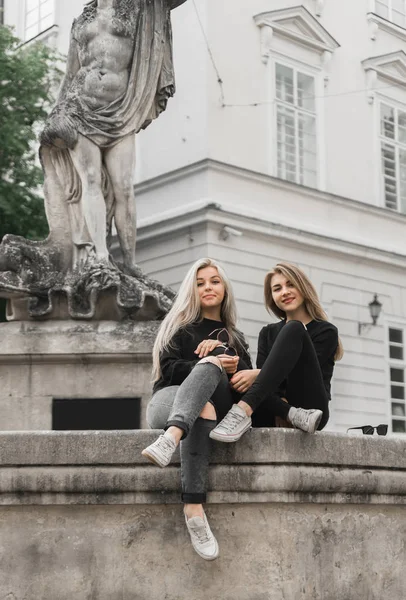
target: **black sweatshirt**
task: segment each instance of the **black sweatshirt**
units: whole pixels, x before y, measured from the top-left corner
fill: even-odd
[[[314,320],[306,325],[307,330],[313,343],[321,369],[324,383],[329,399],[331,399],[331,380],[335,364],[334,357],[338,344],[338,330],[334,325],[326,321],[318,321]],[[284,320],[278,323],[265,326],[260,332],[258,342],[257,368],[261,369],[279,333],[287,321]],[[283,396],[283,385],[279,391],[279,397]]]
[[[174,336],[168,349],[163,351],[160,356],[161,378],[154,383],[153,393],[155,393],[160,389],[173,385],[179,385],[183,382],[200,359],[194,352],[199,344],[205,339],[217,339],[217,333],[210,335],[214,330],[226,327],[222,322],[204,318],[200,321],[192,324],[178,331]],[[248,347],[243,348],[238,344],[235,348],[240,358],[237,369],[238,371],[252,368],[251,360],[248,351]]]

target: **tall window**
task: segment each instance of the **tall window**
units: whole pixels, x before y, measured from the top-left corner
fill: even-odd
[[[50,27],[54,24],[54,0],[26,0],[25,23],[25,40],[29,40]]]
[[[378,15],[402,27],[406,27],[406,0],[375,0],[375,10]]]
[[[380,110],[380,126],[382,169],[384,184],[384,196],[385,206],[390,209],[406,213],[406,111],[381,103]]]
[[[395,433],[406,433],[406,415],[405,392],[405,375],[406,371],[405,352],[405,336],[406,330],[394,328],[389,328],[389,347],[390,369],[391,408],[392,431]]]
[[[317,153],[315,81],[314,77],[282,64],[277,63],[275,70],[277,150],[277,177],[311,187],[317,187]]]
[[[0,25],[4,24],[4,0],[0,0]]]

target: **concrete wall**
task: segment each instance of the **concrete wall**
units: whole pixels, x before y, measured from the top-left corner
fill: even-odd
[[[291,430],[254,430],[235,445],[214,444],[207,513],[220,545],[220,559],[208,564],[192,551],[178,502],[179,484],[178,455],[165,471],[146,464],[139,451],[154,439],[157,432],[0,433],[0,556],[1,560],[0,597],[10,600],[161,600],[205,599],[232,600],[374,600],[405,600],[406,580],[404,576],[406,521],[406,450],[405,441],[321,433],[312,436]]]
[[[159,322],[120,323],[105,321],[87,323],[70,321],[51,321],[47,322],[17,322],[0,324],[0,338],[2,342],[0,349],[0,411],[1,415],[0,430],[52,430],[52,402],[54,398],[74,399],[79,398],[141,398],[141,427],[146,427],[145,412],[147,403],[151,396],[151,351]]]

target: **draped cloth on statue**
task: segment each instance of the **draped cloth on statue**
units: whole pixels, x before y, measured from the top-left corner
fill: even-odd
[[[87,32],[97,17],[97,2],[95,0],[85,7],[79,18],[73,22],[66,74],[57,103],[50,116],[42,133],[40,154],[45,176],[44,190],[46,210],[50,228],[50,240],[62,245],[70,255],[68,262],[76,269],[87,260],[93,246],[81,205],[82,188],[80,178],[74,166],[68,149],[74,149],[79,133],[93,141],[101,151],[117,144],[126,136],[136,133],[147,126],[165,110],[168,100],[175,92],[170,11],[186,0],[117,0],[112,25],[113,33],[119,41],[121,35],[132,42],[132,58],[126,90],[112,102],[104,106],[94,108],[89,101],[89,94],[83,93],[83,78],[87,70],[81,68],[81,58],[89,43]],[[103,192],[106,203],[107,214],[106,233],[110,231],[115,208],[115,201],[106,169],[103,165]]]

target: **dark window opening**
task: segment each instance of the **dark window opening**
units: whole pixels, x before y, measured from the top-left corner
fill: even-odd
[[[140,429],[141,398],[138,398],[63,398],[54,398],[52,406],[52,426],[53,430],[125,430]]]

